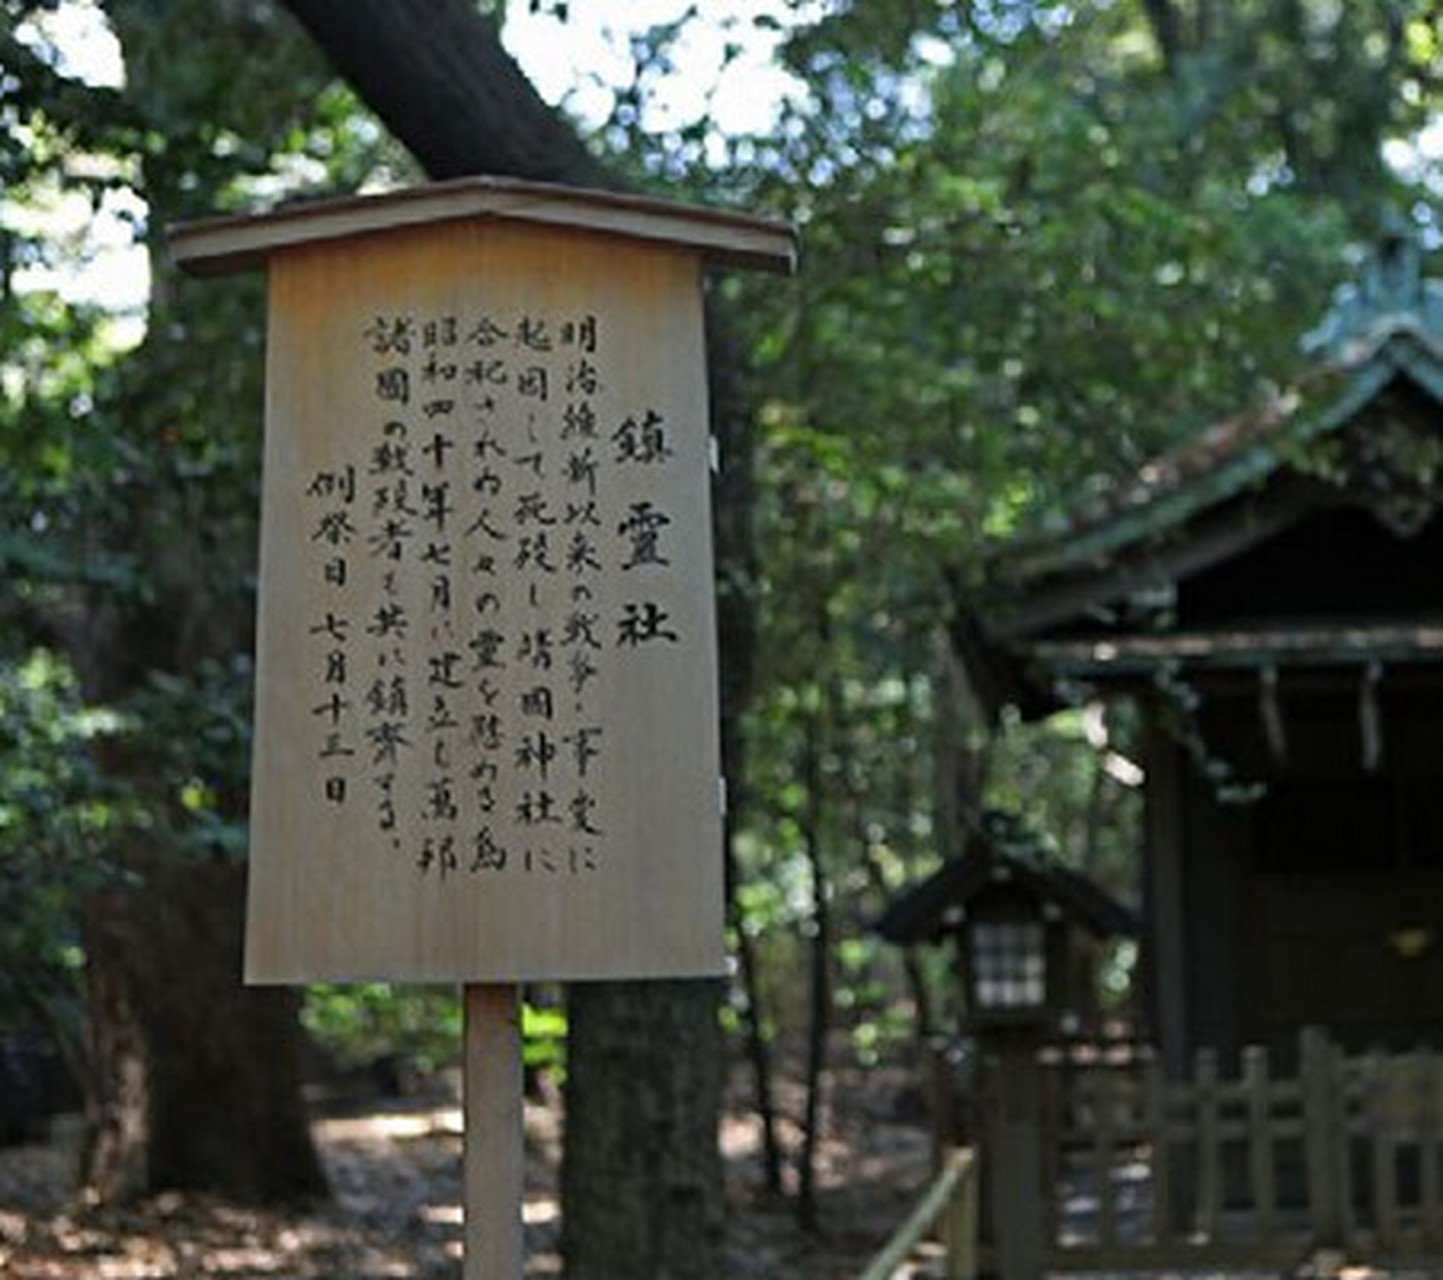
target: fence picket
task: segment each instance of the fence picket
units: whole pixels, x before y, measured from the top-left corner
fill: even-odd
[[[1398,1245],[1399,1226],[1396,1169],[1397,1129],[1385,1061],[1377,1052],[1370,1052],[1366,1057],[1364,1067],[1366,1107],[1371,1137],[1372,1202],[1374,1207],[1374,1224],[1380,1244],[1385,1248],[1394,1248]]]
[[[1114,1170],[1116,1151],[1115,1133],[1117,1093],[1114,1087],[1118,1074],[1102,1063],[1090,1073],[1093,1084],[1095,1115],[1095,1153],[1099,1200],[1099,1241],[1105,1247],[1115,1245],[1117,1238],[1117,1212]]]
[[[1341,1134],[1336,1098],[1340,1090],[1329,1042],[1320,1028],[1308,1027],[1301,1031],[1299,1043],[1299,1063],[1304,1141],[1305,1187],[1311,1225],[1316,1242],[1321,1246],[1336,1246],[1342,1243],[1342,1230],[1336,1149],[1341,1141],[1346,1147],[1346,1136]]]
[[[1269,1056],[1265,1047],[1253,1046],[1244,1050],[1243,1061],[1247,1106],[1249,1171],[1254,1210],[1254,1230],[1257,1240],[1268,1241],[1273,1234],[1276,1199]]]
[[[1418,1050],[1415,1061],[1415,1089],[1418,1102],[1418,1124],[1420,1219],[1423,1237],[1428,1246],[1436,1247],[1439,1241],[1440,1224],[1443,1220],[1440,1203],[1439,1136],[1439,1059],[1432,1050]]]
[[[1336,1045],[1330,1045],[1328,1050],[1336,1092],[1336,1120],[1338,1140],[1335,1144],[1334,1153],[1342,1243],[1346,1247],[1352,1247],[1359,1238],[1359,1225],[1356,1202],[1353,1155],[1353,1140],[1356,1131],[1366,1135],[1367,1125],[1361,1070],[1355,1071]]]
[[[1198,1224],[1199,1234],[1208,1241],[1217,1241],[1219,1232],[1221,1200],[1221,1135],[1217,1052],[1211,1049],[1202,1049],[1197,1052],[1195,1072],[1195,1092],[1197,1147]]]
[[[1162,1063],[1155,1058],[1144,1063],[1144,1120],[1146,1131],[1151,1137],[1152,1213],[1152,1233],[1154,1243],[1160,1247],[1172,1238],[1172,1194],[1171,1161],[1166,1095]]]

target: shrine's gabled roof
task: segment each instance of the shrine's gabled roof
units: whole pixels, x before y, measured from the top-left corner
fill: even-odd
[[[1314,361],[1300,379],[1247,411],[1214,423],[1139,469],[1100,506],[1075,513],[1046,538],[1006,548],[989,567],[991,584],[955,618],[954,639],[985,704],[1017,701],[1029,714],[1051,706],[1050,682],[1071,675],[1136,672],[1159,663],[1197,665],[1221,654],[1227,661],[1309,661],[1293,644],[1274,645],[1257,659],[1256,636],[1239,631],[1185,633],[1165,622],[1181,582],[1256,549],[1314,513],[1350,504],[1367,508],[1398,535],[1408,538],[1443,508],[1443,466],[1419,465],[1410,445],[1394,448],[1397,433],[1443,453],[1443,283],[1424,278],[1417,242],[1398,229],[1387,235],[1356,281],[1338,288],[1323,320],[1302,342]],[[1322,627],[1330,643],[1308,650],[1368,658],[1372,623],[1383,623],[1392,650],[1402,636],[1410,660],[1436,661],[1433,639],[1439,619],[1341,617]]]
[[[1044,539],[1006,548],[990,568],[994,589],[985,594],[980,625],[993,639],[1030,635],[1109,600],[1163,586],[1206,561],[1233,554],[1277,531],[1302,505],[1322,501],[1323,487],[1310,464],[1310,449],[1400,391],[1430,406],[1443,405],[1443,282],[1424,279],[1416,242],[1399,231],[1386,238],[1358,281],[1339,288],[1324,320],[1302,343],[1316,361],[1294,384],[1241,414],[1217,421],[1139,469],[1099,507],[1077,512]],[[1286,499],[1254,500],[1268,483],[1290,478]],[[1440,496],[1430,491],[1413,495],[1414,507],[1431,511]]]
[[[1417,242],[1399,230],[1388,235],[1358,281],[1340,286],[1322,323],[1303,339],[1304,349],[1318,360],[1298,381],[1245,412],[1211,424],[1174,449],[1149,461],[1111,495],[1102,509],[1072,515],[1061,530],[1006,557],[1007,577],[1019,583],[1100,563],[1138,541],[1153,538],[1249,488],[1298,459],[1309,443],[1346,425],[1400,378],[1443,405],[1443,282],[1423,278]]]

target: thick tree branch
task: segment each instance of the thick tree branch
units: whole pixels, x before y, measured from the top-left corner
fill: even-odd
[[[287,7],[397,139],[411,151],[430,177],[437,179],[482,173],[593,187],[618,187],[620,181],[588,151],[572,127],[542,100],[503,47],[492,20],[462,0],[426,0],[422,18],[413,0],[282,0]]]
[[[1182,53],[1183,35],[1181,17],[1174,0],[1143,0],[1143,9],[1162,53],[1165,64],[1170,72],[1176,72],[1179,57]]]

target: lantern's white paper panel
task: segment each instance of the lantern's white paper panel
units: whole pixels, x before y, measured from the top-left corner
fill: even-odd
[[[270,321],[247,978],[265,983],[322,979],[497,980],[712,974],[722,970],[721,828],[700,257],[684,248],[499,221],[456,221],[282,249],[270,254]]]

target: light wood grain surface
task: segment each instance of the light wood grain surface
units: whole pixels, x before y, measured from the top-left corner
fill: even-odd
[[[699,254],[683,247],[483,220],[389,230],[275,251],[272,257],[247,979],[262,982],[355,979],[490,981],[716,974],[723,966],[716,660]]]

